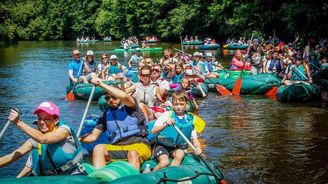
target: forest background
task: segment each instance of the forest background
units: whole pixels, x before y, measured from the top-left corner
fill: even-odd
[[[327,22],[328,2],[323,0],[310,1],[306,0],[257,0],[253,1],[237,0],[153,0],[146,1],[134,0],[5,0],[0,2],[0,40],[10,41],[23,40],[74,40],[78,37],[87,36],[99,39],[109,35],[116,39],[135,35],[139,37],[154,35],[165,41],[178,41],[180,35],[197,35],[201,38],[210,36],[222,41],[229,37],[250,36],[253,31],[258,35],[268,36],[273,34],[274,30],[280,39],[291,40],[298,36],[303,39],[310,37],[327,37]]]

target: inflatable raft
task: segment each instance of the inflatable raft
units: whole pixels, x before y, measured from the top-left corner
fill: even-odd
[[[275,86],[279,86],[281,79],[279,78],[274,74],[259,74],[257,75],[247,75],[242,78],[242,83],[241,94],[254,94],[254,95],[266,93],[268,90]],[[210,91],[215,91],[215,85],[218,84],[223,86],[231,92],[233,88],[236,80],[239,76],[237,77],[228,78],[222,79],[218,78],[212,79],[206,79],[204,83],[207,84],[208,87]]]
[[[185,42],[182,42],[182,45],[199,45],[203,44],[203,41],[189,41]]]
[[[202,50],[216,50],[220,48],[220,44],[209,44],[207,45],[201,45],[199,49]]]
[[[281,85],[278,89],[277,96],[279,101],[286,102],[308,102],[314,100],[318,98],[320,94],[318,87],[315,85],[310,85],[309,83],[303,82],[298,82],[290,85]]]
[[[239,49],[243,50],[247,48],[248,46],[248,44],[241,44],[243,45],[237,44],[226,44],[222,47],[225,49],[227,49],[234,50]]]
[[[140,48],[140,51],[143,52],[156,52],[161,51],[164,49],[161,47],[153,47],[149,48]],[[127,49],[119,48],[121,49],[116,49],[112,51],[114,52],[136,52],[136,49]]]

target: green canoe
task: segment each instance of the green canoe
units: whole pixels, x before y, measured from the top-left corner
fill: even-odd
[[[225,49],[235,50],[238,49],[244,50],[245,49],[248,47],[248,44],[241,44],[243,45],[235,44],[226,44],[222,47]]]
[[[131,49],[140,48],[140,45],[135,43],[131,44],[127,47]],[[124,45],[123,47],[121,44],[120,49],[124,49]]]
[[[274,74],[259,74],[257,75],[247,75],[242,78],[242,83],[241,94],[263,94],[273,87],[279,85],[281,79],[279,78]],[[206,79],[204,82],[208,87],[210,91],[216,91],[214,83],[215,84],[219,84],[223,86],[227,89],[231,91],[233,89],[235,82],[238,77],[232,77],[234,78],[219,79],[221,78],[210,79]]]
[[[150,48],[140,48],[140,51],[143,52],[152,52],[161,51],[164,49],[161,47],[154,47]],[[136,49],[114,49],[116,50],[112,50],[115,52],[136,52]]]
[[[182,42],[182,45],[199,45],[203,44],[203,41],[190,41],[186,42]]]
[[[92,90],[93,85],[92,84],[88,84],[80,83],[76,85],[73,91],[74,94],[77,99],[88,100]],[[102,88],[98,87],[96,87],[95,90],[94,95],[92,100],[96,100],[101,97],[104,93],[104,90]],[[109,85],[117,85],[120,83],[117,81],[105,81],[103,82]],[[68,85],[67,90],[69,87]],[[69,93],[69,90],[68,91]]]
[[[316,85],[311,85],[305,82],[300,82],[298,83],[294,83],[290,85],[281,85],[278,89],[277,96],[279,101],[286,102],[308,102],[312,100],[317,99],[319,96],[319,90]]]
[[[199,49],[202,50],[216,50],[220,48],[220,44],[209,44],[207,45],[201,45]]]

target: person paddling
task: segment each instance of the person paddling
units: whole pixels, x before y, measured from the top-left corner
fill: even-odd
[[[164,168],[168,166],[170,162],[169,158],[173,156],[173,161],[171,162],[171,166],[180,166],[185,154],[183,150],[187,148],[187,146],[185,142],[172,125],[174,125],[181,129],[185,136],[193,142],[193,145],[197,148],[193,151],[197,156],[202,152],[195,128],[194,127],[194,118],[191,114],[186,111],[186,107],[188,98],[183,91],[179,91],[172,94],[173,100],[173,111],[167,111],[162,114],[156,121],[152,130],[152,134],[159,134],[157,139],[157,143],[154,149],[153,155],[157,159],[158,163],[153,170],[154,171]]]
[[[17,177],[22,177],[28,175],[69,175],[84,174],[85,172],[82,165],[82,148],[72,128],[69,127],[60,117],[59,108],[52,102],[43,102],[36,108],[34,112],[37,116],[37,121],[33,122],[38,125],[38,129],[34,129],[20,119],[18,112],[11,110],[8,119],[30,137],[25,143],[11,153],[0,158],[0,168],[10,164],[19,159],[29,152],[30,152],[30,157],[24,169]]]

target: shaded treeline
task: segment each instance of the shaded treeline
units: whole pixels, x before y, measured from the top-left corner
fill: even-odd
[[[87,36],[99,38],[110,35],[117,39],[133,35],[142,37],[148,35],[155,35],[164,40],[177,41],[179,35],[196,35],[200,37],[211,36],[221,40],[230,36],[243,36],[250,37],[252,30],[264,36],[264,32],[271,36],[274,29],[280,38],[291,40],[297,35],[303,38],[310,36],[321,37],[327,36],[327,22],[328,2],[323,0],[312,1],[302,0],[257,0],[253,1],[231,0],[214,0],[210,1],[196,0],[152,0],[146,1],[132,0],[20,0],[5,0],[0,3],[0,40],[30,40],[75,39],[82,36]]]

